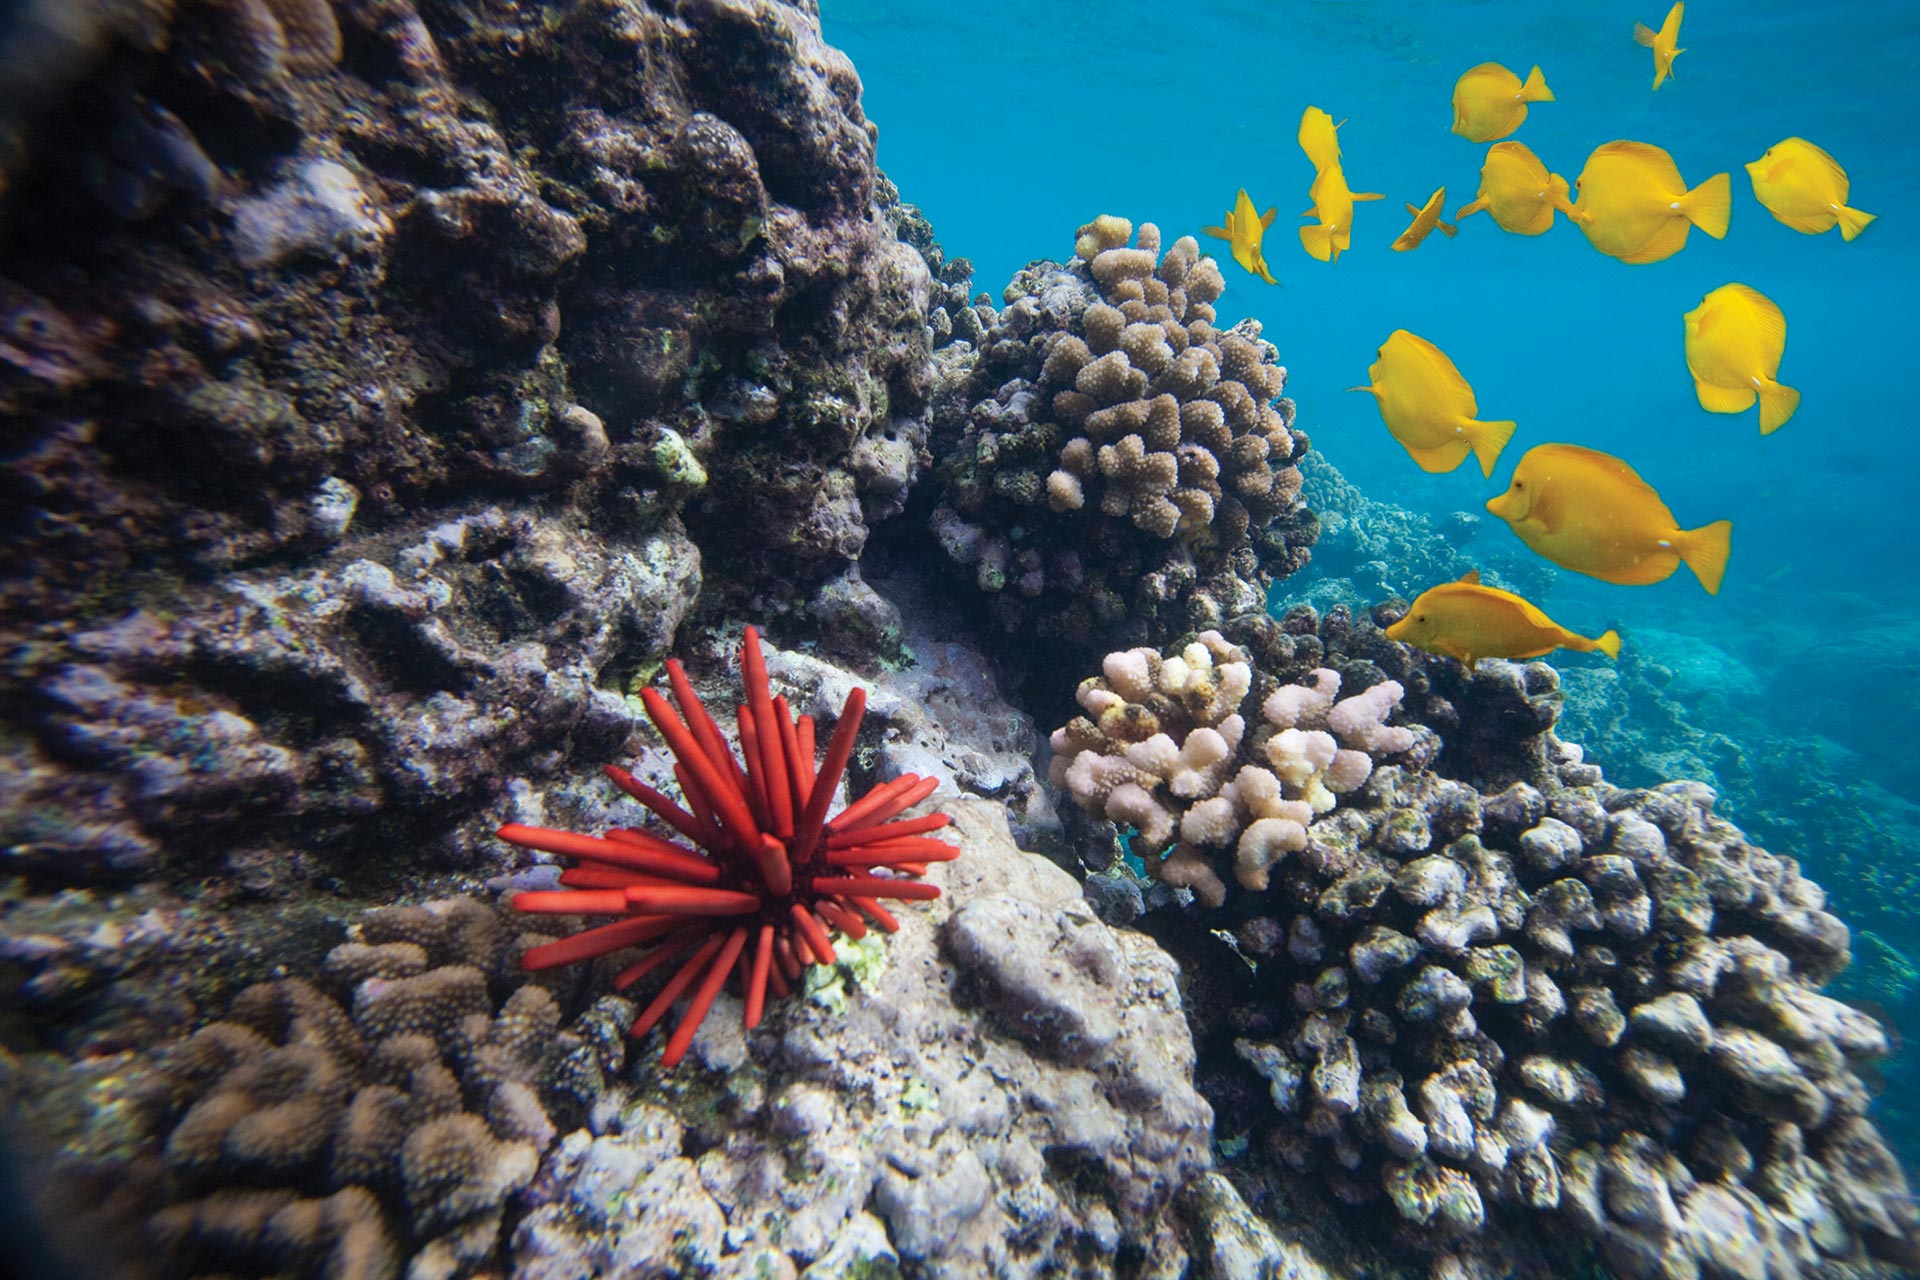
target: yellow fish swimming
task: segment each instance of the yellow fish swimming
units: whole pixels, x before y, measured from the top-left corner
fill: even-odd
[[[1303,113],[1298,132],[1298,144],[1318,172],[1340,162],[1340,150],[1336,134],[1338,127],[1329,114],[1320,108],[1308,106]]]
[[[1609,629],[1597,638],[1585,638],[1558,625],[1533,604],[1512,593],[1481,585],[1477,569],[1452,582],[1432,587],[1416,598],[1405,616],[1385,629],[1386,637],[1432,653],[1455,658],[1471,669],[1480,657],[1527,658],[1540,656],[1562,647],[1581,652],[1597,651],[1616,659],[1621,643],[1617,632]]]
[[[1790,137],[1768,149],[1759,159],[1746,165],[1757,200],[1780,222],[1806,234],[1820,234],[1838,225],[1845,241],[1853,240],[1876,216],[1846,206],[1851,183],[1845,170],[1824,150],[1800,137]]]
[[[1757,290],[1732,282],[1708,293],[1694,310],[1685,314],[1685,350],[1688,367],[1695,380],[1696,394],[1703,409],[1719,413],[1740,413],[1760,402],[1760,431],[1768,435],[1791,419],[1801,400],[1798,392],[1775,381],[1786,341],[1786,322],[1780,308]]]
[[[1225,227],[1206,226],[1201,229],[1205,235],[1230,242],[1233,259],[1246,270],[1271,284],[1278,283],[1271,275],[1263,256],[1262,243],[1264,233],[1276,216],[1277,207],[1271,207],[1263,214],[1257,214],[1246,190],[1242,188],[1238,192],[1235,207],[1225,215]]]
[[[1394,331],[1379,350],[1375,364],[1369,367],[1370,385],[1348,389],[1374,394],[1386,427],[1422,469],[1431,472],[1453,471],[1471,451],[1489,477],[1500,453],[1517,428],[1514,421],[1477,421],[1477,403],[1472,389],[1447,356],[1429,342],[1403,329]]]
[[[1731,212],[1730,175],[1720,172],[1690,191],[1669,153],[1654,145],[1618,140],[1595,148],[1575,185],[1580,195],[1568,214],[1600,251],[1632,264],[1652,263],[1670,257],[1684,247],[1690,227],[1696,226],[1715,239],[1725,238]]]
[[[1656,91],[1667,77],[1671,77],[1673,60],[1686,50],[1677,47],[1677,40],[1685,3],[1675,3],[1666,16],[1658,32],[1637,21],[1633,32],[1636,42],[1652,50],[1655,64],[1655,74],[1652,87]]]
[[[1353,221],[1353,204],[1360,202],[1385,199],[1382,193],[1355,193],[1351,191],[1340,164],[1336,162],[1321,170],[1310,190],[1314,206],[1300,216],[1318,218],[1318,225],[1299,227],[1301,242],[1309,255],[1321,261],[1332,262],[1350,246]]]
[[[1529,103],[1554,101],[1554,96],[1546,84],[1539,67],[1534,65],[1524,83],[1514,73],[1498,63],[1487,62],[1472,68],[1459,78],[1453,92],[1454,121],[1451,131],[1473,142],[1486,142],[1505,137],[1515,131],[1526,120]]]
[[[1542,234],[1552,226],[1555,210],[1571,214],[1570,191],[1564,178],[1550,173],[1536,155],[1522,143],[1504,140],[1490,147],[1481,171],[1481,183],[1476,200],[1460,209],[1455,216],[1458,221],[1486,209],[1500,228],[1515,234],[1531,236]]]
[[[1457,235],[1457,227],[1440,220],[1445,196],[1445,188],[1441,187],[1433,193],[1423,207],[1417,207],[1409,203],[1404,204],[1407,212],[1413,216],[1413,222],[1392,244],[1392,250],[1402,252],[1417,248],[1433,230],[1438,229],[1450,239]]]
[[[1711,595],[1718,593],[1730,549],[1731,522],[1723,520],[1685,531],[1655,491],[1623,460],[1595,449],[1556,443],[1534,446],[1520,459],[1508,490],[1486,503],[1486,510],[1507,522],[1528,547],[1558,566],[1617,584],[1642,585],[1666,580],[1684,561]]]

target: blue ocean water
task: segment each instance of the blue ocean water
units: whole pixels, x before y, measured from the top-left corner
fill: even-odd
[[[825,35],[856,61],[886,172],[929,216],[948,253],[972,258],[976,289],[994,295],[1030,258],[1071,256],[1073,228],[1104,211],[1158,223],[1168,239],[1220,221],[1239,187],[1280,211],[1265,245],[1276,288],[1226,262],[1222,318],[1258,317],[1289,371],[1300,423],[1328,459],[1372,497],[1435,515],[1481,511],[1527,447],[1552,440],[1585,444],[1625,457],[1688,525],[1732,519],[1734,551],[1722,594],[1710,599],[1685,570],[1655,587],[1619,587],[1564,573],[1541,603],[1562,623],[1589,636],[1610,625],[1674,676],[1666,690],[1692,727],[1744,740],[1752,792],[1733,815],[1770,846],[1799,858],[1856,928],[1856,972],[1842,992],[1878,1002],[1912,1035],[1920,1030],[1920,883],[1908,867],[1920,803],[1920,756],[1908,744],[1920,714],[1920,571],[1913,549],[1920,442],[1910,414],[1920,188],[1913,129],[1920,116],[1920,17],[1912,5],[1855,0],[1816,8],[1780,0],[1688,4],[1674,80],[1652,93],[1652,55],[1630,38],[1635,21],[1660,24],[1665,0],[1425,4],[1396,0],[1303,0],[1281,5],[1076,0],[1044,4],[901,5],[890,0],[823,0]],[[1450,92],[1461,71],[1490,59],[1523,74],[1537,62],[1555,93],[1514,135],[1571,182],[1595,145],[1626,138],[1667,148],[1690,184],[1730,171],[1735,209],[1724,242],[1695,231],[1680,255],[1632,267],[1600,254],[1564,219],[1536,239],[1507,235],[1482,214],[1409,254],[1388,251],[1413,204],[1445,184],[1447,217],[1474,197],[1484,148],[1451,134]],[[1371,397],[1349,394],[1392,329],[1407,328],[1442,347],[1475,387],[1483,418],[1516,418],[1520,429],[1490,480],[1470,463],[1444,476],[1422,474],[1384,430]],[[1731,280],[1757,287],[1784,309],[1789,337],[1779,379],[1804,395],[1797,417],[1764,439],[1756,417],[1704,413],[1684,364],[1681,314]],[[1790,134],[1816,141],[1850,171],[1853,204],[1880,217],[1857,241],[1796,233],[1758,205],[1742,165]],[[1353,248],[1331,265],[1308,259],[1293,232],[1314,172],[1294,141],[1301,110],[1312,103],[1347,121],[1338,134],[1352,188],[1388,197],[1358,208]],[[1911,1051],[1889,1065],[1888,1121],[1911,1160],[1920,1128],[1901,1103],[1920,1083]],[[1646,741],[1586,744],[1615,776],[1646,764]],[[1468,554],[1524,549],[1491,517]],[[1556,656],[1573,671],[1599,663]]]

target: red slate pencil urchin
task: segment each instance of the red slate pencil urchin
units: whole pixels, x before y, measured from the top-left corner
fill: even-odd
[[[631,1027],[635,1038],[646,1035],[691,985],[694,995],[664,1049],[663,1066],[677,1065],[728,975],[738,969],[745,994],[745,1026],[758,1025],[769,985],[783,997],[808,965],[835,961],[828,930],[864,938],[868,919],[890,933],[899,925],[879,899],[926,900],[940,896],[938,887],[919,880],[928,863],[954,859],[958,848],[924,835],[949,823],[946,814],[893,820],[936,789],[936,779],[908,774],[879,785],[829,820],[826,813],[849,759],[864,711],[865,691],[853,688],[816,772],[812,717],[793,718],[787,700],[772,695],[756,629],[748,627],[741,648],[747,704],[737,710],[743,769],[675,659],[665,664],[681,716],[656,689],[642,690],[643,705],[676,759],[674,773],[687,804],[684,808],[621,768],[606,766],[606,776],[690,842],[685,845],[636,830],[611,829],[603,838],[509,823],[497,833],[511,844],[572,858],[575,864],[560,875],[564,890],[520,892],[512,905],[527,912],[618,916],[622,919],[525,952],[522,968],[533,971],[597,957],[629,947],[651,948],[614,978],[620,990],[686,956]]]

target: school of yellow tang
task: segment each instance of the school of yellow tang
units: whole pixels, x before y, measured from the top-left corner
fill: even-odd
[[[1659,262],[1683,251],[1693,229],[1719,240],[1728,233],[1732,202],[1731,175],[1722,171],[1690,186],[1667,150],[1645,142],[1618,139],[1595,148],[1571,186],[1520,141],[1505,140],[1524,125],[1531,105],[1556,101],[1538,65],[1523,76],[1491,61],[1461,73],[1452,93],[1453,133],[1487,147],[1475,198],[1455,213],[1455,224],[1484,211],[1503,232],[1539,237],[1562,215],[1599,251],[1631,266]],[[1561,568],[1625,586],[1661,582],[1685,564],[1709,594],[1718,594],[1729,557],[1732,523],[1723,519],[1685,528],[1657,493],[1624,459],[1568,442],[1531,447],[1519,461],[1507,490],[1485,503],[1531,550]],[[1451,472],[1472,455],[1488,479],[1518,423],[1480,419],[1474,390],[1447,355],[1425,338],[1396,328],[1381,346],[1361,390],[1374,396],[1387,431],[1425,472]],[[1758,405],[1762,435],[1782,427],[1799,408],[1800,394],[1777,380],[1788,328],[1781,308],[1759,291],[1737,281],[1714,289],[1683,317],[1684,359],[1702,410],[1738,414]],[[1526,599],[1481,583],[1474,572],[1422,592],[1387,636],[1470,665],[1482,657],[1529,658],[1560,648],[1617,656],[1621,640],[1613,629],[1591,639],[1562,627]],[[1806,139],[1788,136],[1745,164],[1755,199],[1781,223],[1808,235],[1838,228],[1846,242],[1860,235],[1876,216],[1849,206],[1850,176],[1830,154]],[[1332,264],[1353,242],[1354,204],[1385,197],[1352,191],[1344,172],[1336,122],[1322,107],[1308,106],[1299,122],[1298,143],[1315,172],[1300,242],[1310,257]],[[1257,216],[1244,189],[1224,225],[1204,232],[1231,242],[1234,259],[1247,271],[1272,284],[1260,242],[1276,211]],[[1636,22],[1632,38],[1653,52],[1653,91],[1672,78],[1685,4],[1674,3],[1657,29]],[[1437,229],[1451,240],[1458,228],[1442,220],[1446,189],[1441,186],[1420,205],[1404,204],[1414,221],[1390,243],[1396,253],[1416,249]]]

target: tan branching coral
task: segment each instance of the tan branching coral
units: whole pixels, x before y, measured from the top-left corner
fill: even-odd
[[[1142,647],[1107,655],[1102,675],[1083,682],[1076,697],[1086,713],[1052,734],[1050,777],[1087,810],[1138,832],[1134,847],[1159,880],[1190,890],[1209,907],[1225,902],[1227,869],[1246,890],[1265,890],[1273,867],[1288,855],[1306,849],[1310,824],[1369,779],[1375,759],[1405,751],[1417,741],[1415,731],[1386,724],[1404,693],[1393,680],[1336,702],[1342,678],[1330,669],[1313,670],[1306,683],[1276,687],[1261,703],[1260,722],[1250,731],[1239,709],[1252,689],[1253,671],[1247,653],[1210,630],[1172,656]]]
[[[1219,269],[1190,236],[1163,247],[1158,228],[1105,215],[1080,228],[1070,264],[1036,263],[1017,277],[982,340],[965,396],[972,401],[947,464],[934,529],[950,556],[988,593],[1002,627],[1082,643],[1089,637],[1166,639],[1258,607],[1266,585],[1302,564],[1315,527],[1298,502],[1304,436],[1293,430],[1284,372],[1255,321],[1217,330],[1214,304],[1225,286]]]
[[[507,1198],[528,1184],[557,1130],[539,1090],[551,1078],[599,1074],[604,1066],[577,1034],[560,1034],[561,1011],[551,991],[533,982],[512,988],[518,954],[547,935],[513,937],[497,912],[471,899],[371,911],[322,965],[324,985],[292,977],[247,988],[234,999],[226,1019],[204,1026],[170,1053],[168,1079],[177,1115],[163,1147],[177,1199],[150,1218],[151,1235],[171,1259],[206,1259],[359,1280],[397,1277],[411,1250],[415,1274],[468,1275],[495,1255]]]

